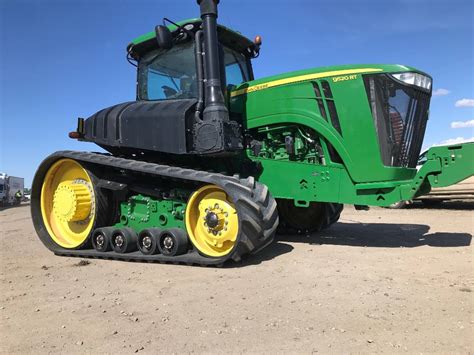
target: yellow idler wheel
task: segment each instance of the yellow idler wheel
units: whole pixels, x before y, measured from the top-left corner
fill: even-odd
[[[239,229],[239,219],[234,205],[224,190],[214,185],[206,185],[193,193],[188,202],[185,217],[187,233],[194,246],[203,254],[210,257],[220,257],[229,254],[235,245]]]
[[[77,162],[71,159],[61,159],[54,163],[49,169],[46,174],[42,185],[40,203],[42,217],[46,228],[53,241],[62,247],[67,248],[76,248],[82,245],[87,239],[92,229],[95,218],[95,199],[93,186],[91,178],[85,169]]]

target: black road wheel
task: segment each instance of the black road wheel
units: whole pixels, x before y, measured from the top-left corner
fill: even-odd
[[[155,228],[148,229],[144,229],[139,233],[138,238],[137,244],[138,248],[143,254],[147,255],[151,255],[155,254],[159,252],[158,243],[159,237],[161,233],[161,229]]]
[[[129,228],[124,228],[122,229],[116,229],[112,234],[112,238],[111,243],[114,251],[118,253],[128,253],[137,250],[137,238],[138,240],[137,234],[133,229]]]
[[[188,248],[188,238],[186,234],[183,230],[177,228],[173,228],[168,230],[162,231],[159,237],[158,249],[163,255],[170,256],[180,255],[186,252]]]
[[[112,250],[111,240],[114,229],[113,227],[104,227],[102,228],[98,228],[93,232],[92,239],[92,244],[95,250],[99,251],[100,252],[104,252]]]

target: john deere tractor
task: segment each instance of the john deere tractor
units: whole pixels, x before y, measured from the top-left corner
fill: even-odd
[[[313,233],[328,227],[338,221],[344,204],[384,206],[425,194],[433,187],[450,185],[473,174],[473,144],[430,149],[427,161],[418,172],[416,166],[427,123],[432,86],[431,76],[414,68],[401,65],[353,65],[310,69],[259,79],[254,78],[251,61],[260,54],[261,39],[250,40],[239,33],[217,23],[217,0],[198,0],[201,17],[175,23],[167,19],[153,31],[135,39],[127,47],[127,59],[137,67],[137,91],[135,100],[106,108],[85,119],[79,118],[76,130],[68,134],[71,138],[95,143],[109,153],[61,151],[52,154],[41,163],[34,178],[31,200],[31,211],[37,234],[46,247],[58,255],[208,265],[218,265],[259,251],[271,244],[277,231]]]

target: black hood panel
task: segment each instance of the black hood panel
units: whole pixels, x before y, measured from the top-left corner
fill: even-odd
[[[131,101],[109,107],[98,112],[86,119],[85,124],[84,141],[93,142],[105,148],[128,148],[140,150],[155,151],[178,154],[186,154],[190,148],[187,143],[186,132],[191,129],[195,106],[197,101],[193,99],[182,99],[178,100],[148,101]]]

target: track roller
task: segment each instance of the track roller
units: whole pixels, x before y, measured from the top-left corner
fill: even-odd
[[[137,238],[138,240],[137,234],[133,229],[129,228],[124,228],[122,229],[117,229],[113,231],[112,236],[111,243],[113,248],[115,252],[120,253],[128,253],[137,250]]]
[[[188,248],[188,239],[186,233],[182,230],[177,228],[173,228],[168,230],[162,231],[159,237],[158,248],[161,253],[166,256],[173,256],[180,255],[186,252]]]
[[[139,234],[137,244],[138,248],[143,254],[147,255],[151,255],[159,253],[158,244],[159,238],[162,231],[163,230],[156,228],[143,229]]]
[[[100,252],[104,252],[112,250],[111,240],[114,229],[113,227],[102,227],[104,228],[99,228],[95,230],[92,236],[92,244],[95,250],[99,251]]]

